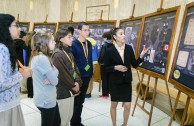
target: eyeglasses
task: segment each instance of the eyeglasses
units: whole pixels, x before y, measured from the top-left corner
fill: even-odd
[[[18,28],[19,28],[21,27],[17,24],[14,25],[10,25]]]
[[[89,32],[91,31],[88,29],[85,29],[80,31]]]

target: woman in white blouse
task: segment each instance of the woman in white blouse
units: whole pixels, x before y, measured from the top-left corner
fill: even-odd
[[[107,49],[105,57],[105,67],[107,72],[109,76],[108,80],[110,87],[111,102],[111,106],[110,110],[113,126],[116,126],[116,110],[118,103],[119,102],[123,102],[122,106],[124,107],[124,121],[123,126],[127,126],[128,119],[129,117],[131,104],[132,88],[131,83],[132,85],[132,79],[131,64],[134,68],[138,67],[141,62],[144,55],[147,51],[147,49],[144,49],[138,59],[135,59],[134,52],[131,46],[126,44],[125,43],[125,37],[124,30],[120,28],[114,28],[112,32],[112,37],[114,41],[114,45]]]

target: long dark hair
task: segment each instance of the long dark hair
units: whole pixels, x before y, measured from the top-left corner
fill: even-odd
[[[72,34],[70,30],[68,29],[62,29],[58,30],[55,36],[56,47],[60,49],[61,51],[63,47],[62,41],[61,43],[60,39],[66,36],[70,33]]]
[[[0,43],[4,44],[8,49],[10,54],[11,65],[12,67],[12,71],[14,71],[16,67],[17,54],[16,54],[13,40],[10,33],[9,28],[12,23],[15,19],[12,15],[6,14],[0,14]]]
[[[116,41],[114,37],[114,34],[116,37],[116,33],[121,29],[123,28],[119,27],[115,27],[117,28],[113,28],[111,31],[112,37],[112,39]]]

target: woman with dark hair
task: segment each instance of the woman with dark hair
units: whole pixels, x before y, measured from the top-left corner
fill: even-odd
[[[61,30],[57,31],[55,38],[55,40],[57,44],[57,48],[53,54],[52,58],[54,64],[59,71],[59,77],[58,75],[59,80],[57,88],[57,101],[59,106],[59,110],[61,118],[61,126],[69,126],[69,124],[73,114],[74,104],[74,95],[78,94],[79,92],[80,87],[82,83],[82,82],[78,68],[75,63],[75,61],[73,55],[70,50],[70,46],[72,45],[73,37],[71,31],[66,29],[59,29]]]
[[[15,19],[12,15],[4,14],[0,14],[0,72],[0,121],[0,125],[3,126],[23,126],[25,125],[21,108],[20,103],[20,82],[24,76],[26,78],[31,76],[31,69],[26,67],[25,70],[20,70],[20,72],[18,71],[17,56],[15,51],[14,44],[13,40],[19,37],[20,29],[16,23]]]
[[[123,102],[122,106],[124,107],[124,121],[123,126],[127,126],[128,119],[129,117],[131,104],[132,90],[132,78],[131,65],[135,68],[139,67],[138,66],[142,61],[142,59],[144,55],[147,51],[148,50],[144,48],[138,59],[136,61],[132,47],[129,45],[125,44],[125,37],[124,30],[120,28],[114,28],[112,32],[112,37],[114,41],[114,45],[107,49],[105,59],[105,68],[109,75],[108,81],[110,85],[111,105],[110,111],[112,120],[113,126],[116,126],[116,110],[118,103],[119,102]]]

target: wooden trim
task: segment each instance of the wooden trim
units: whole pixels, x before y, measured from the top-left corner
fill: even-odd
[[[60,26],[60,25],[64,25],[73,24],[77,24],[77,25],[81,22],[58,22],[57,29],[58,31]]]
[[[129,18],[120,20],[119,25],[120,27],[120,23],[132,21],[141,20],[142,18],[142,16],[138,16],[140,17],[135,17],[131,19]]]
[[[173,84],[175,88],[176,88],[187,95],[194,99],[194,92],[193,94],[194,91],[194,90],[193,90],[178,82],[172,79],[170,79],[169,82]]]

